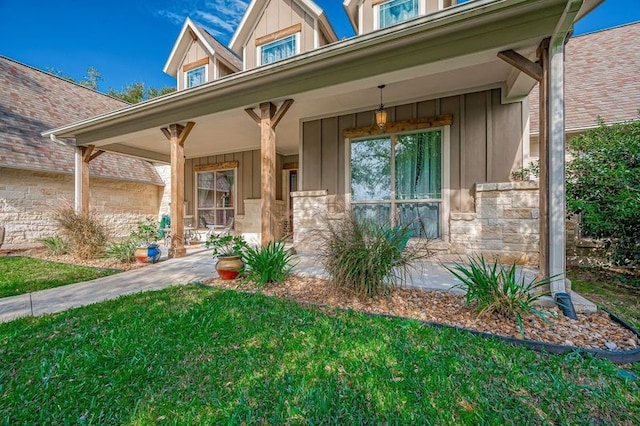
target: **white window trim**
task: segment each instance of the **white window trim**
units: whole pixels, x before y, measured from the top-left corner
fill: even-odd
[[[388,0],[373,7],[373,17],[374,21],[373,26],[374,30],[382,29],[380,27],[379,15],[380,17],[380,6],[381,6],[393,0]],[[426,14],[426,0],[418,0],[418,14],[416,17],[422,16]]]
[[[450,238],[449,222],[451,198],[450,199],[451,189],[451,170],[450,149],[451,127],[449,124],[441,127],[436,127],[427,129],[393,133],[386,133],[378,136],[394,138],[399,135],[417,133],[423,131],[430,131],[441,130],[442,134],[442,142],[441,168],[442,172],[441,181],[441,198],[428,200],[441,203],[440,222],[440,237],[435,241],[449,242]],[[352,205],[351,182],[351,142],[363,139],[371,139],[370,138],[345,138],[345,172],[344,191],[345,203],[347,210],[351,211]],[[390,196],[395,199],[395,191],[392,185]],[[395,173],[393,161],[391,173]],[[393,156],[393,149],[391,154]]]
[[[198,195],[198,173],[218,173],[228,171],[233,171],[234,173],[233,198],[234,202],[233,211],[233,217],[236,218],[238,205],[239,200],[237,199],[238,171],[237,167],[233,168],[200,171],[194,171],[194,223],[196,228],[200,228],[199,215],[199,210],[210,210],[215,211],[216,207],[215,206],[210,209],[199,208]],[[217,208],[221,210],[223,209],[230,210],[231,208]]]
[[[198,85],[189,87],[188,84],[188,73],[197,70],[201,68],[204,68],[204,80],[203,84],[207,83],[209,79],[209,70],[207,65],[203,65],[201,66],[184,72],[184,88],[187,89],[192,88],[197,86]]]
[[[293,36],[288,34],[288,36],[282,37],[273,41],[256,47],[256,66],[260,66],[264,64],[262,64],[262,57],[261,52],[263,47],[268,46],[284,39]],[[295,36],[295,55],[300,54],[300,31],[292,35]],[[270,64],[274,62],[268,63]],[[279,61],[274,61],[277,62]]]

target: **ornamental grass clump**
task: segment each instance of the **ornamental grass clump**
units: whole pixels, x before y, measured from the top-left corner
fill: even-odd
[[[515,263],[507,269],[497,260],[491,265],[481,256],[468,258],[469,264],[456,263],[453,267],[443,266],[463,283],[457,285],[466,291],[465,300],[468,305],[474,305],[479,317],[487,313],[495,313],[502,317],[516,320],[520,333],[524,334],[523,317],[528,314],[534,314],[545,320],[548,313],[539,310],[533,305],[536,301],[547,293],[540,291],[540,288],[549,284],[551,279],[547,278],[531,281],[527,283],[523,275],[522,279],[517,278]]]
[[[253,282],[258,286],[262,286],[272,283],[282,283],[288,278],[294,266],[292,255],[289,250],[285,248],[285,244],[282,240],[269,242],[267,246],[253,248],[247,245],[243,251],[243,260],[246,266],[245,271],[245,280]]]
[[[39,240],[44,246],[48,254],[53,256],[62,255],[69,253],[69,242],[64,238],[60,236],[56,235],[57,236],[46,237]]]
[[[70,247],[70,252],[75,258],[84,260],[102,255],[108,239],[106,227],[96,216],[91,213],[78,213],[69,204],[58,208],[54,210],[53,217],[54,221],[59,225],[61,236],[69,241]]]
[[[365,298],[388,295],[390,289],[396,286],[404,285],[416,261],[429,255],[426,245],[429,240],[423,239],[408,245],[411,233],[409,226],[392,226],[376,221],[349,215],[338,221],[328,221],[327,230],[320,235],[321,242],[320,255],[321,263],[329,274],[332,282],[337,287]]]

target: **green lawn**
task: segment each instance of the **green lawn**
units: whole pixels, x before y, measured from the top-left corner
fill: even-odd
[[[358,424],[634,424],[640,423],[640,383],[617,377],[619,368],[609,362],[577,356],[551,356],[472,336],[464,332],[423,326],[416,321],[372,317],[354,312],[325,312],[280,299],[196,286],[189,286],[133,295],[47,317],[21,319],[0,325],[0,422],[7,424]]]
[[[640,330],[640,288],[624,287],[615,284],[613,274],[602,271],[592,268],[576,268],[568,272],[568,276],[572,282],[572,288],[600,306],[620,317],[636,328]]]
[[[65,285],[89,280],[114,274],[120,271],[111,269],[99,269],[47,261],[26,257],[0,257],[0,297],[7,297]]]

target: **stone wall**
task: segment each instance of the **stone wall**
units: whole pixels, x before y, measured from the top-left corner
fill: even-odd
[[[507,183],[476,184],[473,192],[475,203],[475,212],[469,213],[454,212],[449,215],[449,238],[445,237],[443,241],[428,245],[444,260],[451,257],[456,258],[480,252],[490,259],[499,256],[502,261],[507,263],[515,261],[524,264],[537,264],[539,256],[539,203],[538,184],[534,182],[511,182]],[[319,249],[319,232],[326,228],[328,221],[342,219],[343,211],[336,202],[336,196],[329,195],[325,189],[318,191],[301,191],[292,193],[294,213],[294,245],[299,252],[312,251]]]
[[[261,199],[246,199],[243,201],[244,205],[244,215],[237,215],[234,222],[234,229],[236,233],[245,235],[248,237],[253,236],[252,240],[256,238],[259,240],[259,237],[261,233]],[[284,201],[280,200],[276,200],[275,206],[276,210],[276,236],[278,237],[282,236],[284,225],[286,218],[286,207]]]
[[[159,213],[159,220],[163,214],[170,215],[171,189],[171,165],[153,163],[156,171],[166,186],[159,188],[160,194],[160,198]]]
[[[13,250],[39,246],[38,239],[58,234],[58,229],[52,218],[52,210],[65,204],[73,205],[74,195],[74,177],[71,175],[21,170],[16,169],[0,168],[0,225],[5,225],[6,231],[3,249]],[[90,177],[90,209],[105,221],[112,236],[126,236],[133,229],[136,222],[148,216],[157,217],[163,188],[156,185],[132,182],[119,181]]]
[[[476,184],[473,192],[475,203],[475,212],[471,213],[454,212],[450,213],[450,242],[448,253],[466,256],[476,253],[480,253],[489,258],[499,257],[503,263],[537,264],[539,259],[539,191],[537,182],[508,182],[506,183],[488,183]]]

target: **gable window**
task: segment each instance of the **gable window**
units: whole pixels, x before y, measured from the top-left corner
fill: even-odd
[[[196,172],[196,180],[197,184],[196,199],[198,226],[203,228],[209,225],[227,225],[234,218],[235,212],[235,193],[236,169],[229,169],[225,170],[220,170]]]
[[[383,28],[403,22],[416,17],[419,15],[419,5],[418,0],[391,0],[389,1],[378,5],[378,28]]]
[[[185,74],[186,82],[186,88],[189,88],[197,86],[206,82],[206,66],[200,66],[202,67],[195,68],[186,72]]]
[[[293,56],[298,53],[298,47],[299,33],[297,33],[263,45],[258,48],[258,55],[260,59],[260,65],[264,65]]]
[[[351,141],[351,206],[356,216],[397,225],[409,225],[412,237],[441,238],[442,185],[443,143],[442,130],[431,130],[405,134],[386,135],[377,137]]]

